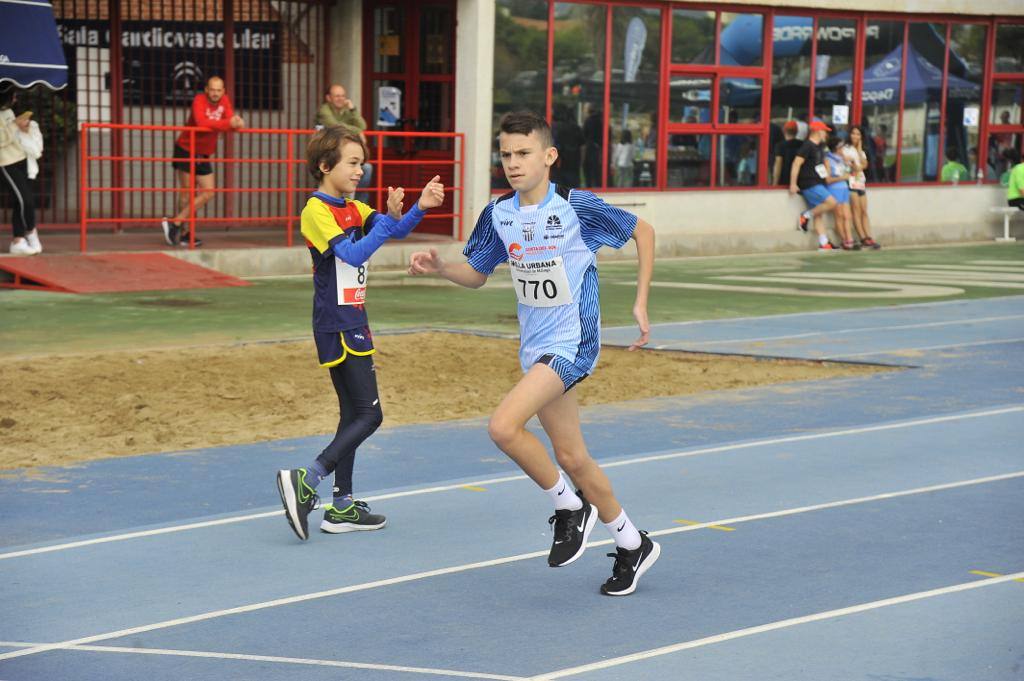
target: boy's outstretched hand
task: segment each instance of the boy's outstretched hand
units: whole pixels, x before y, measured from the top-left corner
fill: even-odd
[[[408,271],[409,275],[435,274],[439,272],[443,264],[437,250],[432,248],[427,252],[416,252],[411,255]]]
[[[444,187],[440,180],[440,175],[435,175],[427,184],[424,188],[418,202],[419,208],[422,210],[439,207],[444,202]]]
[[[634,306],[633,315],[639,327],[641,335],[628,348],[629,351],[635,351],[648,344],[650,333],[650,327],[647,310],[645,305],[638,304]]]
[[[401,187],[395,188],[388,186],[388,196],[387,201],[388,215],[395,220],[400,220],[402,216],[402,212],[404,205],[404,188]]]

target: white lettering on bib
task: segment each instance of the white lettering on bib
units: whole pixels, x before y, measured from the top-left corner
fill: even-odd
[[[368,262],[364,262],[360,267],[352,267],[339,258],[335,257],[337,290],[338,296],[338,305],[353,305],[365,303],[368,269]]]
[[[827,170],[825,164],[817,164],[814,168],[819,177],[823,179],[827,178]]]
[[[517,297],[520,303],[533,307],[554,307],[573,303],[572,295],[562,257],[558,256],[554,258],[528,262],[509,260],[510,270]]]

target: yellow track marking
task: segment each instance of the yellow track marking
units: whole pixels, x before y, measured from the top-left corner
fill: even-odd
[[[1001,573],[996,573],[987,571],[977,570],[971,570],[970,573],[973,574],[986,577],[1000,577],[1004,575]],[[1019,582],[1024,583],[1024,578],[1013,580]]]
[[[488,490],[484,487],[477,486],[471,485],[463,485],[462,488],[470,491],[479,492],[484,492]]]
[[[692,526],[695,525],[702,525],[703,523],[696,521],[681,519],[677,519],[672,522],[679,524]],[[735,531],[735,528],[719,525],[708,525],[706,528],[729,532]]]

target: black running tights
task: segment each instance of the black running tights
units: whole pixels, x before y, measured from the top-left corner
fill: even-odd
[[[4,186],[4,190],[12,199],[11,212],[13,227],[13,234],[15,238],[24,237],[26,233],[35,229],[34,201],[32,188],[27,175],[27,162],[23,160],[13,164],[0,167],[0,186]]]
[[[353,468],[356,448],[381,425],[383,419],[372,356],[356,356],[350,354],[343,362],[329,370],[339,401],[341,416],[335,437],[317,458],[329,474],[333,469],[335,476],[334,497],[351,494],[353,487]]]

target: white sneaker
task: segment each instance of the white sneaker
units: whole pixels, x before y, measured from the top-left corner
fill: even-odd
[[[26,239],[21,239],[10,243],[9,252],[14,255],[35,255],[39,252],[31,246]]]
[[[34,249],[37,254],[41,253],[43,249],[39,238],[37,229],[34,229],[26,233],[26,239],[30,247]]]

